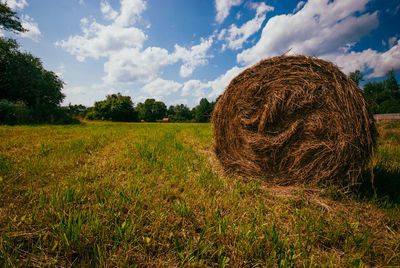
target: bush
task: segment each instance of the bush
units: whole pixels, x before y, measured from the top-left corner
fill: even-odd
[[[1,100],[0,103],[0,123],[3,124],[13,125],[18,124],[26,124],[32,122],[32,113],[31,111],[24,103],[20,102],[13,103],[6,100]]]
[[[0,124],[14,125],[21,124],[49,123],[56,124],[76,124],[81,122],[73,116],[73,111],[68,107],[57,107],[46,111],[42,109],[38,110],[30,108],[22,102],[12,102],[5,100],[0,100]]]
[[[129,96],[123,96],[119,93],[117,94],[107,95],[106,100],[95,102],[94,108],[88,108],[86,114],[86,118],[90,120],[108,120],[118,122],[138,122],[138,114],[133,107],[133,102]]]

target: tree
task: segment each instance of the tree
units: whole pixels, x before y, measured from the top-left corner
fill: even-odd
[[[387,78],[382,81],[370,81],[365,84],[363,89],[365,97],[369,104],[372,113],[396,113],[400,112],[400,90],[398,82],[396,78],[393,70],[387,73]]]
[[[20,52],[18,43],[13,39],[7,39],[0,37],[0,100],[4,100],[3,107],[9,107],[2,110],[4,115],[4,111],[13,112],[14,116],[9,114],[7,118],[15,118],[14,123],[26,123],[28,117],[31,122],[39,123],[44,122],[56,123],[69,122],[76,122],[72,117],[68,110],[59,106],[65,97],[61,92],[64,85],[63,81],[54,73],[43,68],[42,64],[40,59],[27,52]],[[22,26],[15,12],[13,11],[5,4],[0,3],[0,28],[9,31],[17,33],[26,31]],[[2,115],[0,121],[6,122],[5,117]],[[23,119],[17,114],[24,114]]]
[[[69,109],[73,116],[80,117],[84,118],[88,112],[90,110],[85,106],[80,104],[78,105],[73,105],[70,103],[69,102],[68,109]]]
[[[17,17],[16,12],[12,11],[6,4],[0,3],[0,29],[3,29],[8,31],[17,32],[24,32],[27,31],[23,28],[18,16]]]
[[[35,122],[46,122],[55,121],[52,115],[58,108],[65,96],[61,91],[64,85],[63,81],[54,73],[43,68],[42,64],[40,59],[28,53],[19,51],[19,47],[16,41],[12,39],[6,39],[0,38],[0,99],[5,99],[11,102],[22,102],[32,111]]]
[[[137,113],[138,111],[139,119],[148,122],[155,122],[156,120],[160,120],[164,118],[165,117],[167,113],[167,109],[166,105],[162,102],[161,101],[157,101],[154,99],[146,99],[144,103],[139,103],[136,108]]]
[[[213,110],[213,106],[206,98],[202,98],[200,101],[199,105],[194,108],[195,114],[195,121],[198,122],[209,122],[210,120],[211,114]]]
[[[182,104],[177,104],[179,105],[171,106],[169,107],[168,112],[168,116],[171,121],[178,122],[186,122],[191,120],[192,118],[192,114],[190,110],[186,105]]]
[[[392,95],[398,95],[400,92],[400,90],[399,85],[395,76],[395,73],[393,69],[389,71],[388,71],[386,75],[389,77],[384,81],[385,87]]]
[[[107,95],[106,100],[95,102],[93,110],[88,118],[88,119],[109,120],[119,122],[134,122],[138,121],[138,115],[133,106],[133,102],[129,96],[123,96],[119,93],[117,94]]]
[[[60,104],[65,97],[61,92],[64,84],[55,73],[44,69],[40,60],[29,53],[23,53],[18,50],[19,47],[15,40],[9,39],[7,40],[0,38],[0,99],[6,99],[12,101],[21,101],[32,107],[40,106],[54,107]]]
[[[360,82],[360,81],[364,81],[362,72],[359,70],[357,70],[353,72],[350,72],[350,76],[349,74],[350,79],[354,81],[358,86]]]

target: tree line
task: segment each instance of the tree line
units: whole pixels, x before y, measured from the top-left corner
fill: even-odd
[[[363,85],[363,92],[366,99],[369,104],[372,114],[400,113],[400,87],[398,82],[393,69],[386,74],[386,78],[381,81],[369,81]],[[350,78],[358,84],[362,81],[364,81],[363,73],[357,69],[355,72],[350,73]]]
[[[205,98],[201,99],[198,105],[191,109],[186,105],[182,104],[172,105],[167,108],[165,103],[151,98],[139,103],[135,106],[130,97],[128,96],[123,96],[119,93],[106,96],[105,100],[95,102],[94,106],[87,108],[81,105],[70,105],[68,109],[73,110],[74,115],[91,120],[103,120],[123,122],[137,122],[141,121],[150,122],[156,122],[168,118],[168,121],[173,122],[210,122],[211,115],[217,100],[210,102]]]
[[[119,93],[106,96],[106,100],[95,102],[94,107],[87,108],[83,106],[74,106],[77,112],[75,114],[90,120],[103,120],[133,122],[143,121],[148,122],[155,122],[167,118],[172,122],[210,122],[211,115],[219,97],[214,101],[210,102],[205,98],[201,99],[198,105],[191,109],[187,106],[183,104],[172,105],[168,107],[161,101],[157,101],[154,99],[148,99],[143,103],[139,103],[135,106],[129,96],[123,96]],[[387,73],[385,80],[379,81],[370,81],[364,84],[363,89],[364,96],[369,104],[372,113],[376,114],[383,113],[400,113],[400,86],[395,76],[395,72],[392,70]],[[357,70],[349,75],[352,80],[358,84],[364,80],[362,71]]]

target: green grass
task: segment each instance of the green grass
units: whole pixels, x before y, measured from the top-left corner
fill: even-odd
[[[400,173],[400,126],[394,122],[381,123],[379,145],[372,162],[377,193],[372,192],[367,178],[358,191],[345,192],[332,186],[292,186],[284,187],[271,185],[261,179],[224,176],[210,153],[212,133],[210,124],[125,124],[93,122],[74,126],[36,126],[0,127],[0,266],[225,266],[328,267],[400,265],[400,210],[398,189]]]

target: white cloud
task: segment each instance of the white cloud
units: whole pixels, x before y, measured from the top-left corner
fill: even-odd
[[[101,4],[101,11],[106,19],[111,20],[115,20],[118,16],[118,12],[113,9],[110,4],[106,1],[102,1]]]
[[[26,32],[21,33],[21,36],[29,38],[35,41],[36,42],[38,42],[41,36],[42,35],[40,30],[39,29],[38,25],[32,18],[27,15],[23,15],[21,18],[21,23],[23,28],[27,30]]]
[[[192,46],[190,49],[185,48],[175,44],[175,51],[172,56],[174,58],[177,60],[179,59],[183,61],[183,64],[180,69],[180,77],[187,77],[192,74],[196,67],[204,65],[208,63],[207,58],[212,56],[207,55],[207,51],[211,48],[214,39],[210,36],[207,40],[202,38],[200,44]]]
[[[252,35],[257,32],[258,32],[266,18],[266,12],[275,10],[274,8],[265,4],[266,3],[260,2],[262,3],[255,3],[251,4],[251,7],[256,10],[256,14],[254,18],[248,21],[239,28],[236,25],[232,24],[228,30],[223,29],[218,36],[219,41],[225,37],[227,44],[229,48],[237,50],[242,48],[244,42]]]
[[[300,11],[294,14],[283,15],[275,16],[268,21],[264,28],[260,39],[255,46],[244,51],[237,55],[238,62],[245,64],[253,64],[264,58],[279,55],[291,49],[293,53],[313,55],[322,55],[337,52],[339,47],[343,47],[347,44],[358,41],[362,37],[378,26],[377,12],[358,15],[365,11],[366,5],[370,0],[349,1],[345,0],[337,0],[333,2],[329,1],[309,0]]]
[[[156,78],[161,73],[161,69],[165,66],[177,61],[169,55],[166,49],[155,47],[148,47],[143,51],[133,48],[124,48],[109,55],[109,60],[104,65],[104,69],[107,74],[103,79],[107,84],[118,83],[123,83],[146,82]]]
[[[215,7],[217,12],[216,19],[216,20],[218,23],[222,23],[229,14],[230,10],[232,6],[237,6],[241,4],[243,0],[215,0]]]
[[[63,48],[68,52],[76,57],[78,61],[84,61],[86,57],[91,57],[97,59],[100,57],[107,57],[117,52],[126,47],[136,48],[138,49],[142,48],[143,42],[148,38],[140,29],[133,27],[126,28],[115,25],[107,25],[107,26],[100,24],[95,21],[90,24],[86,18],[81,20],[82,26],[83,36],[79,35],[71,36],[66,40],[54,43]]]
[[[29,15],[23,14],[21,17],[21,26],[28,31],[21,33],[22,38],[23,37],[29,38],[37,42],[38,42],[42,34],[40,30],[39,29],[38,24]],[[1,3],[5,3],[12,9],[20,9],[20,10],[24,9],[24,7],[29,5],[26,0],[0,0]],[[0,36],[4,35],[0,29]]]
[[[229,70],[224,74],[221,75],[214,80],[206,82],[202,82],[198,80],[190,80],[185,83],[182,89],[182,96],[188,96],[188,95],[200,98],[203,97],[214,99],[223,93],[225,89],[229,84],[231,80],[235,77],[242,71],[246,68],[240,67],[235,66]]]
[[[394,37],[389,38],[388,43],[390,48],[392,48],[396,42],[397,38],[397,37],[394,36]]]
[[[241,13],[239,12],[237,12],[236,16],[236,20],[239,20],[241,17]]]
[[[171,101],[170,100],[170,105],[179,105],[181,104],[188,105],[189,101],[188,103],[188,99],[184,98],[178,98],[180,99],[175,99]]]
[[[10,9],[15,9],[17,8],[22,10],[25,6],[28,6],[28,4],[26,0],[3,0],[0,2],[5,3],[6,3],[8,7],[12,8]]]
[[[209,83],[204,83],[199,80],[190,80],[186,82],[185,82],[183,87],[182,90],[182,96],[189,96],[187,95],[198,97],[202,96],[206,96],[206,89],[208,89],[210,88],[208,84]]]
[[[84,0],[79,0],[79,4],[82,5],[84,4]]]
[[[144,0],[121,0],[121,11],[119,15],[115,20],[115,24],[121,26],[128,26],[134,24],[139,18],[141,14],[146,8],[146,4]]]
[[[369,49],[365,50],[361,52],[352,52],[345,54],[332,54],[323,56],[323,57],[336,63],[340,68],[341,66],[343,72],[347,74],[356,70],[364,71],[373,70],[371,73],[366,76],[366,78],[372,78],[381,77],[385,75],[388,71],[392,69],[396,70],[400,70],[400,41],[397,41],[397,44],[392,47],[388,51],[384,52],[379,52],[375,50]]]
[[[81,86],[73,86],[71,87],[67,87],[62,90],[64,92],[62,93],[73,94],[80,94],[84,92],[85,92],[85,87]]]
[[[303,7],[305,3],[305,1],[302,1],[298,2],[298,3],[293,11],[293,13],[295,13]]]
[[[104,0],[100,5],[101,12],[108,19],[112,21],[110,25],[103,25],[94,21],[91,22],[86,18],[81,19],[82,35],[71,36],[66,40],[56,42],[55,45],[61,47],[76,57],[78,61],[83,61],[87,58],[91,58],[98,59],[102,57],[107,59],[103,67],[106,73],[102,80],[107,84],[118,83],[126,84],[138,82],[148,82],[157,78],[160,74],[163,67],[182,61],[182,65],[180,69],[180,73],[182,77],[186,77],[190,75],[196,67],[207,64],[207,59],[212,56],[206,55],[213,42],[213,36],[206,39],[201,39],[200,44],[187,48],[175,44],[175,51],[171,54],[165,49],[157,47],[149,47],[143,50],[143,44],[147,37],[143,30],[129,25],[135,22],[146,7],[144,1],[140,0],[121,0],[121,9],[119,13],[112,8],[108,1]]]
[[[161,79],[162,78],[157,78],[157,79],[143,86],[141,90],[145,93],[152,96],[157,95],[161,95],[165,96],[178,91],[182,86],[183,85],[179,83],[174,81]]]
[[[61,105],[68,105],[69,103],[76,104],[81,104],[87,106],[93,106],[95,101],[104,100],[106,95],[108,95],[110,91],[109,87],[95,88],[91,86],[75,85],[71,86],[67,85],[62,91],[66,96],[66,97]]]
[[[143,43],[147,38],[143,31],[135,27],[127,27],[139,18],[141,13],[145,10],[146,6],[142,0],[121,0],[121,9],[119,13],[113,9],[107,1],[102,1],[100,4],[101,11],[106,18],[113,21],[111,25],[103,25],[93,21],[91,24],[87,18],[81,19],[81,27],[84,34],[80,35],[70,36],[67,40],[63,40],[55,43],[56,45],[61,47],[71,54],[76,56],[79,61],[84,61],[88,56],[97,59],[100,57],[107,57],[115,52],[127,47],[132,48],[142,48]]]
[[[229,70],[224,74],[223,74],[214,80],[208,83],[210,87],[212,90],[210,94],[209,95],[210,98],[215,98],[222,94],[227,86],[228,86],[231,80],[235,77],[242,71],[246,68],[240,67],[235,66]]]

